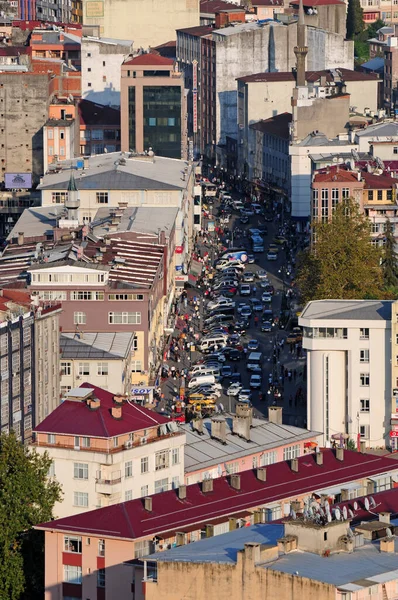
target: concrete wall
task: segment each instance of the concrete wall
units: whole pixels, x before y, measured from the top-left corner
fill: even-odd
[[[307,30],[307,45],[309,48],[309,52],[307,56],[307,71],[326,69],[339,68],[354,69],[354,46],[352,41],[346,41],[341,35],[310,27]]]
[[[114,107],[120,107],[120,69],[124,59],[128,55],[133,45],[132,42],[131,46],[119,44],[112,42],[83,38],[81,52],[82,94],[82,98],[102,105],[108,105]]]
[[[35,379],[36,397],[36,404],[35,425],[37,425],[59,405],[59,395],[60,373],[59,367],[60,353],[60,346],[59,341],[60,337],[59,324],[61,309],[56,311],[54,310],[35,319],[35,363],[36,375]]]
[[[200,25],[198,0],[167,0],[134,0],[130,2],[123,0],[83,0],[83,22],[87,25],[100,25],[100,36],[121,39],[132,39],[135,48],[144,47],[142,48],[154,47],[167,41],[176,39],[176,30]]]
[[[323,133],[331,140],[341,133],[345,133],[348,121],[350,101],[348,94],[343,96],[332,96],[325,99],[323,98],[316,99],[307,106],[298,106],[293,108],[294,138],[299,140],[303,139],[310,133],[317,130]]]
[[[327,5],[317,5],[317,14],[310,15],[306,12],[305,16],[305,22],[307,26],[321,29],[344,36],[346,35],[346,6],[343,2],[339,4]]]
[[[85,378],[90,381],[95,381],[97,385],[103,389],[122,394],[129,392],[131,370],[131,351],[126,358],[114,359],[111,360],[103,359],[90,360],[85,357],[81,357],[73,359],[63,359],[63,362],[69,363],[71,368],[71,375],[62,374],[60,383],[61,389],[67,387],[72,389],[81,386],[81,376],[79,376],[79,363],[85,362],[89,364],[90,375]],[[98,364],[99,362],[108,364],[108,375],[102,375],[98,374]]]

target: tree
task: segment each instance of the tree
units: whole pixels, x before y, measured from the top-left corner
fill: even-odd
[[[360,4],[360,0],[348,0],[347,18],[346,22],[347,26],[347,39],[358,39],[358,38],[364,30],[363,11]]]
[[[396,288],[398,285],[398,257],[395,248],[395,242],[392,225],[389,218],[386,223],[385,239],[385,243],[382,255],[382,263],[384,284],[386,288]]]
[[[43,558],[43,548],[39,551],[35,547],[33,560],[32,545],[37,544],[38,532],[31,531],[33,525],[52,519],[52,512],[55,502],[61,500],[61,489],[57,482],[49,480],[47,476],[52,461],[47,454],[40,455],[24,446],[17,440],[15,434],[0,434],[0,598],[11,600],[18,600],[23,597],[25,587],[29,587],[28,598],[43,597],[44,593],[43,588],[37,590],[37,596],[32,588],[43,586],[43,581],[37,584],[37,571],[32,579],[29,572],[30,568],[35,570],[40,569],[40,562]]]
[[[379,297],[382,286],[382,269],[380,265],[380,250],[370,244],[370,224],[366,217],[360,213],[357,204],[352,200],[345,200],[336,207],[331,220],[323,223],[316,223],[313,227],[313,236],[314,242],[312,248],[301,256],[298,265],[298,273],[297,282],[303,301],[319,299],[358,299]]]
[[[369,24],[366,31],[366,35],[367,39],[371,39],[376,37],[377,35],[378,30],[385,26],[385,22],[383,20],[379,19],[373,23]]]

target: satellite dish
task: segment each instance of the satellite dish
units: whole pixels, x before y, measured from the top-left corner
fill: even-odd
[[[338,521],[342,520],[341,519],[341,513],[338,507],[337,509],[336,507],[335,512],[335,519]]]
[[[386,534],[388,538],[394,537],[393,536],[392,532],[390,528],[386,528]]]
[[[364,505],[366,510],[369,511],[370,505],[369,506],[369,501],[367,497],[365,497],[364,501]]]
[[[325,500],[324,505],[325,510],[327,511],[329,508],[329,504],[328,500]]]
[[[354,535],[350,527],[347,532],[347,536],[351,539],[353,539]]]
[[[323,517],[325,517],[325,511],[321,508],[323,507],[319,507],[319,514]]]
[[[290,513],[291,518],[294,520],[296,520],[296,512],[292,509]]]
[[[371,495],[369,498],[371,507],[374,508],[376,507],[376,503],[373,497]]]
[[[353,505],[354,509],[354,510],[358,510],[358,503],[355,501]]]
[[[327,521],[330,523],[332,521],[332,517],[329,511],[327,513]]]
[[[354,514],[352,510],[350,509],[348,510],[349,516],[352,520],[354,518]]]
[[[347,509],[345,505],[342,510],[343,514],[343,519],[346,520],[347,520],[348,516]]]
[[[309,506],[308,511],[308,512],[311,518],[312,517],[314,516],[314,512],[312,506]]]
[[[326,514],[330,514],[330,507],[328,503],[325,507],[325,510]]]
[[[314,501],[313,501],[310,506],[314,509],[317,510],[319,505],[318,506],[318,502]]]

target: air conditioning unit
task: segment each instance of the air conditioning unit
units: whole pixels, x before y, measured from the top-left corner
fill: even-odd
[[[80,374],[79,376],[78,374],[76,377],[77,380],[80,380],[81,378]]]
[[[124,442],[124,447],[127,449],[129,449],[133,447],[133,442],[131,440]]]
[[[147,436],[143,436],[140,440],[141,445],[142,444],[146,444],[148,439]]]

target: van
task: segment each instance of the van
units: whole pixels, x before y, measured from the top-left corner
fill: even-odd
[[[219,348],[224,348],[227,344],[227,336],[224,336],[218,335],[216,336],[210,336],[203,339],[201,341],[199,344],[199,349],[202,353],[203,352],[212,348],[216,346]]]
[[[247,251],[244,249],[235,249],[231,248],[231,249],[223,253],[220,257],[222,261],[227,260],[231,263],[233,261],[241,262],[242,263],[246,263],[248,259],[247,255]]]
[[[204,364],[202,365],[198,365],[192,368],[192,376],[196,376],[200,374],[211,374],[218,375],[220,374],[220,370],[219,366],[213,366]]]
[[[189,389],[193,388],[198,385],[205,384],[215,384],[216,382],[216,378],[214,375],[208,374],[210,375],[200,375],[192,377],[188,384]]]

